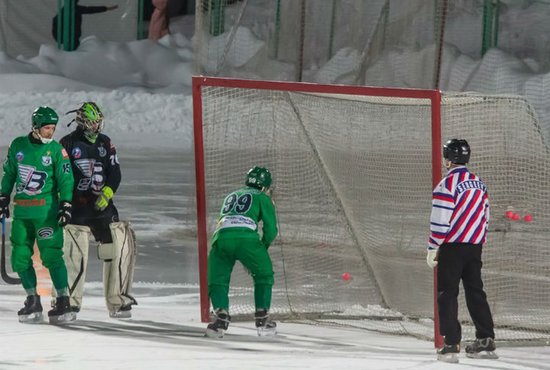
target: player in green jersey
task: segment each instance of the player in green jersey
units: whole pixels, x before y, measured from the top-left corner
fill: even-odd
[[[42,321],[42,309],[40,297],[37,293],[37,279],[32,260],[34,242],[36,241],[43,265],[48,269],[56,292],[55,306],[48,313],[50,323],[56,324],[74,320],[76,316],[70,309],[68,293],[67,271],[63,258],[63,228],[71,219],[71,205],[74,181],[69,157],[64,148],[56,141],[52,139],[58,120],[58,115],[53,109],[43,106],[36,109],[32,115],[32,130],[28,135],[19,137],[12,141],[4,164],[0,193],[0,217],[9,218],[9,206],[11,193],[15,186],[13,218],[10,238],[12,246],[11,263],[13,271],[17,272],[27,295],[24,307],[18,311],[19,321],[32,323]]]
[[[244,187],[228,194],[223,202],[208,259],[208,291],[216,317],[215,321],[207,326],[206,336],[221,338],[228,327],[230,321],[228,292],[231,274],[236,260],[240,261],[249,272],[254,281],[254,296],[256,311],[255,316],[258,335],[274,335],[276,331],[276,324],[269,316],[274,278],[272,262],[268,252],[268,248],[277,235],[277,224],[275,207],[268,192],[272,182],[271,174],[265,167],[253,167],[247,174]],[[258,230],[258,225],[261,220],[263,224],[261,239]]]

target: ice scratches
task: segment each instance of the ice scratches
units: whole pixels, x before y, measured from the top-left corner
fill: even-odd
[[[245,323],[234,324],[233,322],[221,341],[230,340],[234,342],[253,343],[259,343],[263,342],[280,344],[285,347],[290,346],[295,349],[306,349],[310,348],[318,350],[321,347],[346,349],[345,348],[354,349],[355,345],[342,341],[338,342],[333,340],[330,338],[301,335],[300,336],[288,334],[282,334],[279,330],[275,336],[258,336],[256,329],[251,322],[249,327],[244,327]],[[305,324],[304,328],[308,328]]]
[[[204,336],[204,329],[201,327],[197,327],[147,320],[132,320],[121,322],[86,320],[79,320],[69,326],[65,326],[64,329],[74,331],[79,331],[113,337],[118,337],[137,338],[150,341],[177,344],[182,339],[191,338],[195,340]]]

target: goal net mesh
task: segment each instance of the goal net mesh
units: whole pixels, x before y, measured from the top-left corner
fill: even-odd
[[[276,317],[348,325],[387,332],[433,338],[433,273],[425,261],[431,203],[432,177],[432,105],[430,99],[351,95],[342,87],[342,94],[311,93],[270,89],[201,86],[207,230],[211,238],[224,195],[244,185],[245,171],[256,165],[268,167],[273,175],[273,198],[278,212],[279,234],[269,251],[274,264],[275,280],[271,310]],[[450,137],[467,138],[472,148],[471,169],[488,184],[492,212],[491,229],[484,251],[484,283],[497,328],[497,339],[518,340],[545,340],[550,337],[549,303],[550,271],[547,224],[550,211],[548,153],[534,112],[523,98],[512,96],[485,96],[473,94],[444,94],[441,103],[441,127],[443,141]],[[230,293],[230,314],[251,319],[254,308],[252,279],[238,263],[232,275]],[[474,339],[474,332],[461,291],[459,303],[464,339]],[[504,216],[507,210],[534,217],[532,222],[508,220]]]

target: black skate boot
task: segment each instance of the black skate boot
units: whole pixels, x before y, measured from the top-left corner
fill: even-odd
[[[258,336],[274,336],[276,333],[276,322],[272,321],[267,310],[263,309],[256,311],[255,316],[255,325],[257,329]]]
[[[489,338],[476,339],[472,344],[466,346],[465,350],[467,357],[472,358],[494,359],[498,359],[498,355],[495,353],[496,347],[494,340],[495,339]]]
[[[132,315],[131,310],[132,308],[130,304],[126,305],[124,305],[117,308],[109,312],[109,316],[112,318],[123,319],[131,318]]]
[[[79,306],[71,306],[70,308],[72,312],[77,313],[79,313],[81,309],[81,307]]]
[[[24,303],[24,307],[18,311],[19,322],[24,323],[38,323],[42,322],[43,315],[42,314],[43,309],[41,304],[39,295],[28,295]]]
[[[460,345],[458,344],[450,345],[444,344],[444,346],[443,347],[438,349],[437,352],[437,360],[445,362],[454,363],[458,363],[459,361],[458,355],[460,352]]]
[[[49,321],[50,324],[64,324],[76,320],[76,313],[72,310],[70,305],[68,296],[62,296],[56,298],[52,310],[48,311]]]
[[[223,338],[225,332],[228,328],[229,324],[231,320],[231,316],[223,309],[218,309],[215,313],[215,321],[209,324],[206,331],[206,336],[214,338]]]

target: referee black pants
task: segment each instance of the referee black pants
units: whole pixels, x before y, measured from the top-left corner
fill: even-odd
[[[482,261],[481,262],[482,245],[451,243],[445,243],[440,246],[438,258],[437,274],[438,280],[438,309],[440,321],[440,332],[445,338],[445,344],[459,344],[461,340],[461,326],[458,320],[458,297],[460,280],[462,279],[468,311],[476,329],[476,338],[494,338],[494,326],[491,313],[483,287],[481,275]]]

